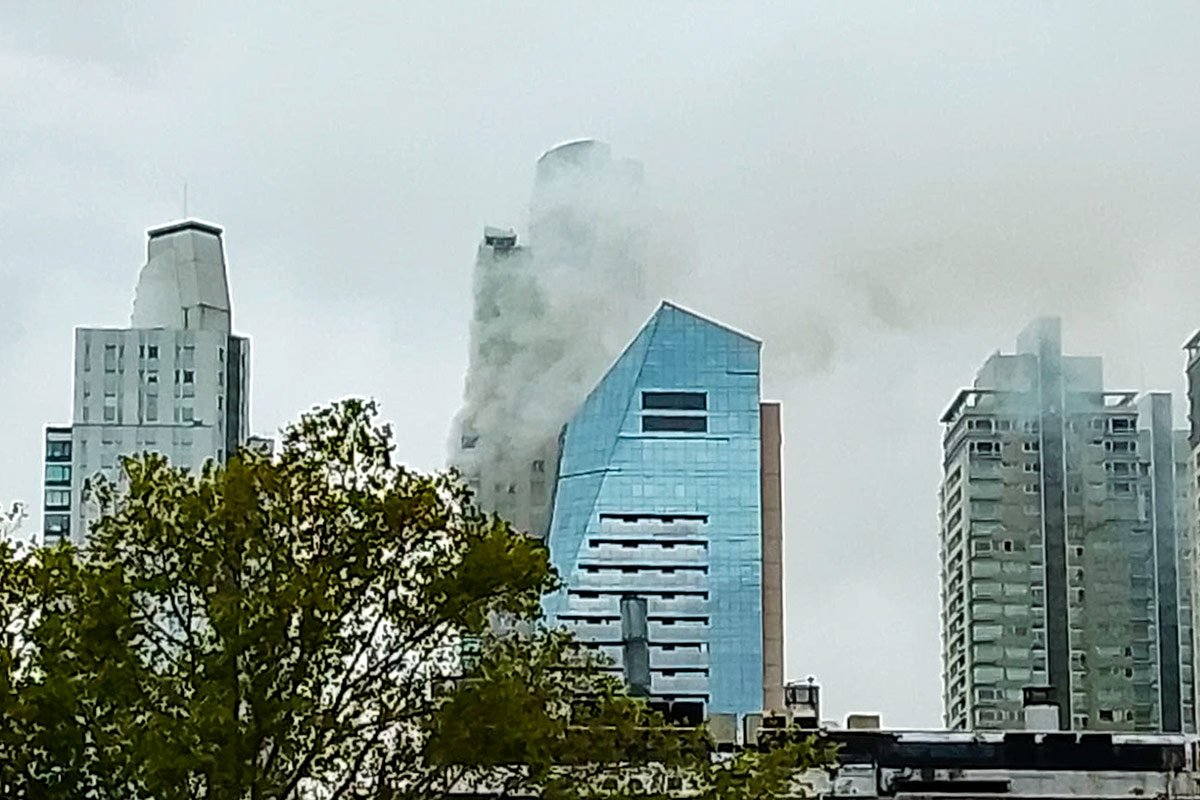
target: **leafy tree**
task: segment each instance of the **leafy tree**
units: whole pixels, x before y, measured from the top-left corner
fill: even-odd
[[[421,475],[394,462],[390,428],[378,424],[374,404],[351,400],[306,415],[285,433],[276,459],[248,451],[192,477],[154,454],[124,461],[121,485],[99,482],[91,491],[102,512],[84,551],[58,546],[22,560],[0,553],[0,700],[9,731],[0,733],[0,758],[16,754],[11,767],[0,766],[0,786],[6,797],[185,798],[436,798],[474,784],[555,798],[661,795],[685,779],[701,791],[756,786],[754,796],[775,796],[800,753],[743,768],[713,767],[701,733],[675,730],[628,696],[570,638],[537,628],[541,595],[557,586],[544,546],[477,510],[454,475]],[[467,670],[460,655],[464,636],[485,642],[479,661]],[[519,633],[494,634],[497,617],[518,622]]]

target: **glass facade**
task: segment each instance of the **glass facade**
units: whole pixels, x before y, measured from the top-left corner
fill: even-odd
[[[550,621],[571,627],[581,639],[623,665],[622,598],[646,600],[651,695],[658,700],[703,703],[709,713],[759,712],[763,701],[762,542],[759,341],[665,302],[606,374],[565,428],[549,540],[551,557],[567,587],[546,601]]]

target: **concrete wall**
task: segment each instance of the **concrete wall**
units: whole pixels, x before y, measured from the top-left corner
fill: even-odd
[[[776,402],[760,403],[761,435],[762,560],[763,685],[763,710],[782,711],[784,707],[783,685],[784,631],[783,612],[782,559],[783,526],[782,503],[782,474],[781,457],[782,441],[780,404]]]

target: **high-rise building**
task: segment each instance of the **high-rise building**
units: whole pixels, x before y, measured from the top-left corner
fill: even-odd
[[[1190,558],[1190,569],[1186,574],[1190,587],[1200,586],[1200,331],[1197,331],[1184,346],[1187,355],[1186,368],[1188,423],[1186,442],[1179,449],[1186,454],[1187,464],[1182,476],[1186,484],[1188,501],[1185,525],[1191,536],[1191,548],[1182,552]],[[1197,640],[1200,633],[1200,603],[1192,602],[1192,638],[1182,638],[1183,645],[1193,653],[1200,644]],[[1200,692],[1200,676],[1192,669],[1193,693]]]
[[[579,140],[553,147],[538,160],[530,211],[530,245],[519,244],[514,229],[487,227],[474,264],[474,306],[463,408],[454,422],[449,462],[463,473],[481,507],[500,514],[520,530],[544,537],[549,522],[559,430],[622,346],[626,336],[646,309],[641,300],[641,253],[645,216],[640,207],[641,168],[636,162],[612,158],[608,145],[594,140]]]
[[[588,646],[609,656],[633,686],[659,702],[685,704],[704,713],[749,713],[782,707],[782,657],[780,425],[778,405],[760,401],[760,341],[670,303],[664,302],[607,372],[565,426],[549,540],[550,556],[566,587],[546,601],[549,619],[572,629]]]
[[[222,462],[246,441],[248,429],[249,340],[232,334],[232,320],[221,228],[191,219],[148,231],[147,263],[140,270],[130,328],[77,328],[75,334],[73,418],[71,427],[51,426],[46,431],[44,519],[44,540],[48,543],[63,539],[82,542],[95,512],[83,499],[84,481],[97,473],[116,478],[120,456],[148,451],[165,454],[173,465],[198,471],[210,458]]]
[[[1190,570],[1191,535],[1186,524],[1186,490],[1177,479],[1186,471],[1187,454],[1181,432],[1172,430],[1170,395],[1152,394],[1137,402],[1136,393],[1105,390],[1100,357],[1063,356],[1059,319],[1037,319],[1019,336],[1017,353],[991,355],[978,373],[973,388],[961,390],[943,417],[944,477],[940,494],[943,697],[945,724],[954,729],[1022,727],[1022,689],[1045,685],[1058,700],[1058,725],[1064,729],[1184,732],[1192,730],[1195,702],[1192,676]]]

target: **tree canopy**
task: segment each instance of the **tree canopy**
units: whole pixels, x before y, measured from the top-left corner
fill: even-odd
[[[374,403],[350,400],[308,414],[284,432],[277,457],[249,451],[193,476],[152,454],[124,459],[119,482],[98,481],[90,490],[101,512],[85,548],[42,548],[21,559],[0,548],[0,796],[204,800],[211,798],[438,798],[470,791],[545,797],[664,796],[684,784],[723,796],[774,796],[786,790],[791,767],[826,764],[831,753],[820,743],[806,742],[713,765],[703,732],[670,728],[565,634],[539,627],[540,598],[558,585],[543,545],[478,509],[454,474],[423,474],[396,463],[390,428],[378,422]],[[482,643],[478,658],[463,660],[463,641]]]

